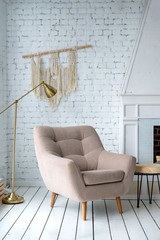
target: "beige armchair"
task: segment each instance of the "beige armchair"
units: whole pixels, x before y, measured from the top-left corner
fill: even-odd
[[[93,127],[87,126],[65,127],[57,127],[39,126],[34,129],[35,150],[40,171],[45,184],[50,191],[52,191],[51,207],[53,207],[56,194],[59,194],[71,199],[82,202],[82,212],[83,220],[86,220],[86,202],[94,200],[110,198],[116,198],[119,211],[122,214],[122,210],[120,196],[125,195],[129,190],[133,180],[134,171],[135,169],[136,159],[131,156],[112,153],[105,151],[99,137]]]

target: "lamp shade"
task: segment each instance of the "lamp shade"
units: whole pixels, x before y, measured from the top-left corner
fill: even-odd
[[[46,96],[49,98],[53,97],[57,92],[57,90],[53,87],[45,83],[43,83],[44,88]]]

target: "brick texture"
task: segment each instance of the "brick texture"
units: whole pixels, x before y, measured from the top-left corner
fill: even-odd
[[[30,88],[30,58],[22,59],[22,55],[26,54],[77,46],[92,44],[92,48],[78,51],[77,66],[78,85],[76,91],[65,97],[61,100],[60,104],[56,110],[52,110],[48,105],[47,101],[37,99],[32,93],[18,103],[17,135],[16,146],[16,184],[26,184],[37,185],[42,183],[38,168],[34,150],[33,135],[33,128],[37,125],[64,126],[83,125],[91,125],[95,127],[106,149],[110,151],[119,152],[119,123],[120,101],[119,92],[129,60],[131,56],[143,10],[144,10],[145,0],[121,0],[117,1],[109,0],[64,0],[58,1],[54,0],[24,0],[11,0],[7,2],[7,67],[8,71],[7,86],[7,94],[8,104],[27,92]],[[12,151],[14,108],[8,112],[7,133],[8,159],[7,167],[8,171],[8,180],[10,180]],[[61,63],[65,62],[67,54],[61,54]],[[44,66],[47,66],[49,55],[44,58]],[[0,145],[0,152],[4,151]]]
[[[7,18],[6,20],[7,12],[7,6],[5,2],[1,0],[0,1],[0,112],[6,107],[7,103],[7,69],[6,64],[7,59],[6,36],[7,33],[6,28]],[[0,178],[2,177],[6,179],[7,175],[7,160],[8,162],[7,155],[7,112],[6,112],[0,115]]]

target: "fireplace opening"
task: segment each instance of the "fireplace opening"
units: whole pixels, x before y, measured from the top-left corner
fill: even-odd
[[[153,155],[153,161],[154,163],[158,161],[156,160],[160,161],[160,126],[154,126],[154,132],[153,130],[154,134],[153,139],[154,142],[153,147],[154,145],[153,150],[154,157]],[[159,155],[159,160],[158,158]]]

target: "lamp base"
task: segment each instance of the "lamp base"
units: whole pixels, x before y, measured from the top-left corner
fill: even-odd
[[[24,198],[17,195],[13,192],[11,192],[8,196],[2,199],[2,203],[7,204],[16,204],[24,202]]]

